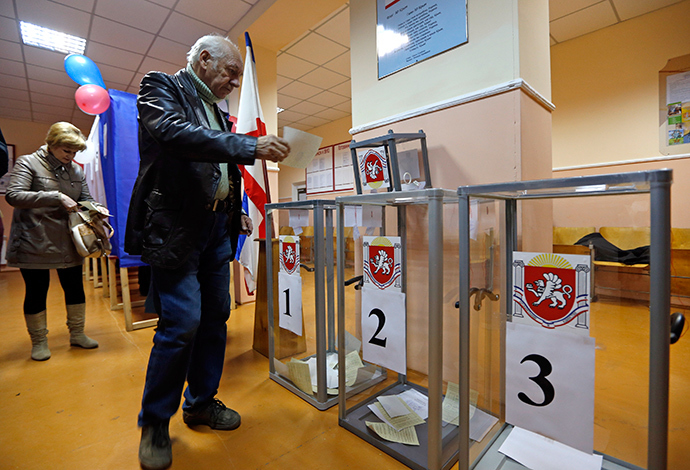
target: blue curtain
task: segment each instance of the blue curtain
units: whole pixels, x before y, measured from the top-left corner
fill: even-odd
[[[144,265],[139,256],[130,255],[124,251],[124,240],[128,211],[133,187],[138,173],[139,165],[138,132],[136,101],[136,95],[116,90],[110,89],[111,106],[100,118],[100,151],[105,191],[109,210],[113,216],[110,221],[115,230],[115,234],[111,240],[113,248],[112,255],[117,256],[121,267],[132,267]]]

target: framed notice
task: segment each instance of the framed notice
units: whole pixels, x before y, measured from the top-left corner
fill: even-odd
[[[337,191],[351,190],[354,189],[354,177],[349,147],[349,142],[345,142],[320,148],[312,161],[307,167],[305,171],[306,189],[307,194],[316,194]]]
[[[376,33],[379,79],[465,43],[468,41],[467,28],[467,0],[377,0],[377,29]]]
[[[7,187],[9,183],[10,179],[11,172],[13,168],[15,160],[15,146],[12,144],[7,144],[8,158],[8,171],[5,175],[0,178],[0,195],[5,195]]]
[[[684,72],[671,75],[666,78],[667,90],[667,134],[669,146],[690,143],[690,72]]]

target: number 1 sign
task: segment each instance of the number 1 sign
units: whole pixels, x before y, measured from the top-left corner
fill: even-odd
[[[587,336],[577,335],[511,322],[507,323],[506,342],[506,422],[536,432],[587,453],[592,453],[593,449],[595,351],[595,340]]]

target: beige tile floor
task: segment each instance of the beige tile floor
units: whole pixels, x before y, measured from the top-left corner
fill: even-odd
[[[51,470],[65,469],[114,470],[139,468],[137,454],[140,434],[136,421],[153,334],[153,328],[126,332],[122,311],[111,311],[98,289],[87,283],[87,334],[101,343],[95,351],[70,347],[61,292],[56,275],[52,276],[48,304],[49,345],[53,356],[48,361],[37,362],[30,359],[30,343],[22,315],[23,283],[19,272],[0,272],[0,318],[4,327],[0,352],[0,469]],[[233,311],[230,319],[225,369],[218,397],[242,414],[242,426],[235,431],[217,432],[203,426],[193,429],[187,428],[178,412],[171,421],[170,431],[173,442],[173,469],[390,469],[407,468],[337,425],[337,407],[321,412],[268,378],[268,360],[252,349],[253,303]]]
[[[18,271],[0,273],[0,318],[4,329],[0,349],[0,470],[11,469],[96,469],[138,469],[137,450],[140,436],[136,421],[153,334],[153,328],[126,332],[122,311],[111,311],[100,290],[87,283],[87,334],[100,342],[100,348],[88,351],[70,347],[61,292],[54,272],[48,302],[49,343],[53,358],[43,363],[30,360],[30,343],[22,316],[23,282]],[[230,319],[226,364],[218,398],[242,413],[242,426],[236,431],[219,432],[203,427],[187,429],[178,413],[172,418],[170,431],[173,441],[173,469],[404,469],[402,464],[337,425],[337,406],[322,413],[268,378],[268,360],[252,349],[254,307],[250,304],[233,311]],[[646,411],[637,405],[646,399],[646,388],[637,386],[646,380],[646,367],[642,358],[638,371],[618,366],[643,353],[626,344],[645,344],[646,311],[637,305],[609,306],[599,301],[602,323],[592,325],[598,343],[597,374],[606,370],[606,380],[597,378],[597,432],[610,452],[645,467]],[[690,338],[686,337],[671,349],[671,392],[669,470],[690,469]],[[623,341],[623,347],[614,346],[616,341]]]

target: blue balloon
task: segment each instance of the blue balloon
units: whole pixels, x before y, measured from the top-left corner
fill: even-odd
[[[70,54],[64,58],[64,68],[70,78],[80,85],[84,85],[91,84],[99,86],[106,89],[103,79],[97,65],[89,58],[80,54]]]

